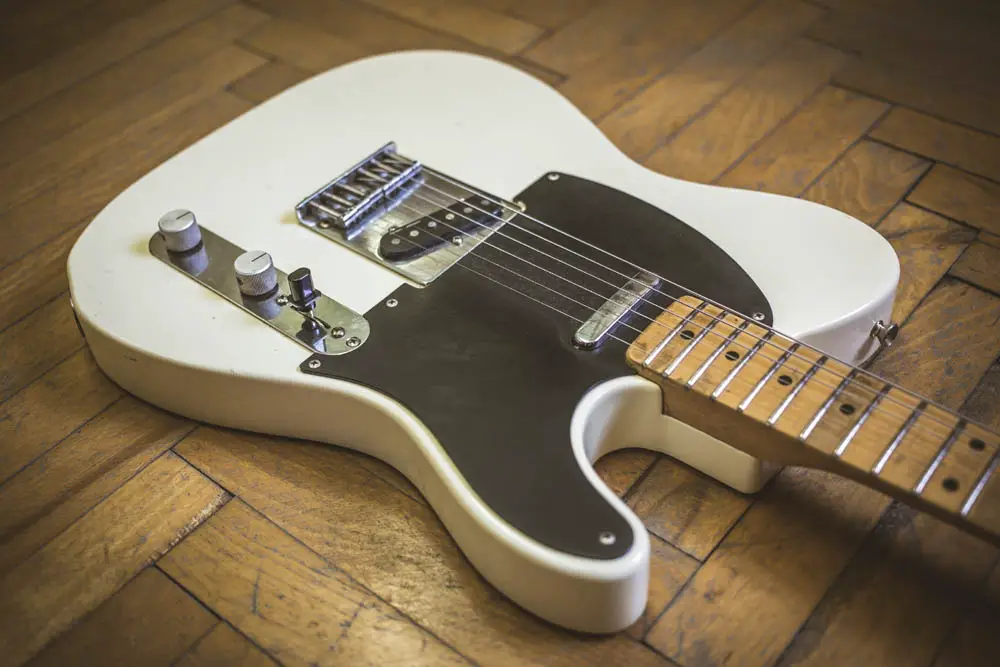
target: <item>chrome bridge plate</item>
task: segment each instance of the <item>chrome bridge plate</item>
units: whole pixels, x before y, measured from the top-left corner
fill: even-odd
[[[299,222],[320,234],[398,273],[419,285],[427,285],[493,234],[515,215],[519,209],[517,205],[462,183],[415,161],[397,154],[395,144],[390,142],[329,183],[307,197],[295,207]],[[499,207],[498,222],[492,225],[480,224],[461,226],[444,222],[426,233],[438,234],[449,241],[410,259],[392,261],[379,252],[383,237],[459,203],[472,208],[475,214],[492,213]],[[400,236],[400,243],[407,243],[405,234]]]
[[[201,225],[202,244],[187,253],[174,253],[167,250],[163,237],[158,231],[149,241],[149,249],[152,255],[220,296],[258,320],[282,333],[313,353],[328,355],[341,355],[358,348],[368,339],[370,331],[368,322],[364,317],[326,296],[319,296],[309,319],[289,304],[289,290],[287,274],[276,267],[278,289],[262,297],[247,297],[240,292],[233,269],[234,260],[246,251]]]

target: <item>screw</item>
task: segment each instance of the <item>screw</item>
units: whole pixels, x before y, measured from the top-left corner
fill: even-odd
[[[560,178],[559,174],[555,173],[551,173],[546,177],[551,181],[556,181]]]
[[[515,200],[513,203],[523,212],[525,211],[527,207],[525,203],[521,200]]]
[[[433,220],[431,220],[427,222],[427,227],[432,229],[437,227],[437,222]]]
[[[455,217],[456,216],[452,213],[448,213],[445,217],[447,220],[453,220]]]
[[[285,295],[279,295],[276,300],[276,303],[281,306],[287,305],[288,301],[288,297]]]
[[[392,308],[396,307],[398,304],[398,300],[394,298],[389,298],[385,303],[386,307]]]
[[[331,331],[330,335],[334,338],[338,339],[343,337],[346,333],[343,327],[334,327]]]
[[[752,318],[756,321],[763,321],[766,317],[764,313],[760,312],[755,312],[752,314]]]
[[[419,231],[417,230],[412,230],[409,232],[409,236],[412,237],[416,237],[419,235]]]
[[[311,369],[317,369],[321,366],[321,362],[315,359],[308,362],[308,367]]]
[[[318,226],[322,229],[328,229],[332,226],[331,225],[328,221],[319,221]]]
[[[463,212],[467,214],[472,213],[472,208],[470,207],[465,207],[464,209],[463,207]]]
[[[389,242],[393,245],[399,245],[400,243],[400,239],[396,238],[394,238]]]
[[[346,340],[346,345],[350,348],[354,348],[361,344],[361,340],[359,337],[353,336]]]
[[[607,546],[613,545],[616,541],[616,537],[615,534],[609,531],[602,531],[599,535],[599,540],[602,545]]]
[[[454,245],[459,246],[462,244],[462,240],[461,236],[455,235],[457,236],[452,237],[451,241]]]

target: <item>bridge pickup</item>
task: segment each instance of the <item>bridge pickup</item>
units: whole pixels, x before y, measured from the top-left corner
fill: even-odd
[[[573,338],[573,345],[585,350],[597,348],[627,316],[660,281],[655,275],[640,271],[587,319],[578,329]]]
[[[479,230],[491,228],[503,221],[504,207],[488,198],[474,195],[390,231],[381,238],[379,246],[379,254],[387,261],[397,262],[415,259],[423,256],[441,247],[451,244],[460,245],[465,237]]]

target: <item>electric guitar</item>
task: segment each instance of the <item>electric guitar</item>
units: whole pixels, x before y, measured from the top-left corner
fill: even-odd
[[[1000,543],[1000,436],[858,368],[896,334],[889,319],[900,268],[891,246],[869,227],[841,212],[798,199],[683,182],[653,173],[624,156],[571,104],[543,83],[499,62],[454,52],[408,52],[366,59],[329,71],[275,97],[173,157],[123,192],[94,219],[71,251],[68,268],[73,307],[98,364],[122,388],[158,406],[204,422],[350,447],[382,459],[406,475],[426,497],[470,561],[492,584],[527,610],[566,628],[596,633],[621,630],[642,614],[647,598],[649,541],[641,521],[600,481],[591,464],[608,451],[634,446],[665,452],[742,492],[755,492],[783,464],[830,470],[879,489],[995,543]]]

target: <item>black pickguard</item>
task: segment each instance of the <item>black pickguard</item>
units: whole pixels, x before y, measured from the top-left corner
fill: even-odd
[[[569,425],[575,405],[590,388],[608,379],[631,374],[625,362],[625,347],[649,322],[638,315],[614,333],[623,341],[608,341],[593,351],[580,351],[569,342],[582,319],[630,278],[635,269],[518,216],[513,223],[559,243],[564,249],[508,224],[490,238],[493,249],[481,246],[424,289],[403,286],[391,296],[399,303],[393,309],[381,304],[366,314],[372,333],[363,347],[343,357],[310,357],[323,363],[319,369],[300,368],[305,372],[352,380],[394,398],[418,416],[436,437],[478,496],[509,524],[536,541],[560,551],[590,558],[613,559],[628,551],[634,538],[626,521],[596,492],[580,471],[569,444]],[[764,322],[771,324],[771,310],[763,293],[728,255],[684,222],[629,195],[586,180],[560,174],[558,180],[541,179],[518,196],[532,216],[743,313],[764,313]],[[654,318],[670,300],[655,294],[656,303],[643,306],[642,313]],[[562,315],[493,281],[498,281],[565,311]],[[617,536],[613,544],[602,544],[599,535],[606,530]],[[573,250],[611,266],[610,270],[581,258]],[[511,256],[516,255],[551,272],[536,268]],[[557,287],[563,298],[538,284]],[[552,273],[573,276],[569,280],[557,279]],[[666,284],[659,289],[678,297]]]

